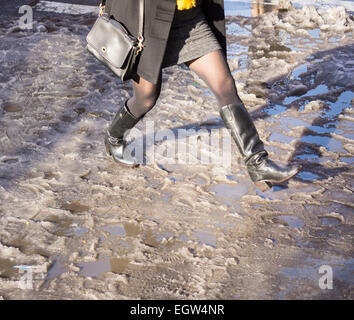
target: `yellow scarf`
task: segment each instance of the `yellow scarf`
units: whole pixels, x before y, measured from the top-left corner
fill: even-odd
[[[177,8],[178,10],[182,10],[191,9],[191,8],[196,6],[196,0],[177,0]]]

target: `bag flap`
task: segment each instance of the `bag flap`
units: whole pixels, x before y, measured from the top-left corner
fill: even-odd
[[[121,68],[123,65],[129,53],[132,49],[132,46],[136,44],[137,40],[133,37],[129,35],[125,28],[118,22],[103,15],[97,19],[93,27],[87,36],[86,40],[91,46],[97,50],[97,52],[116,68]]]

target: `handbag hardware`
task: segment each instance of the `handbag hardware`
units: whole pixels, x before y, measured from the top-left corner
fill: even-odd
[[[137,47],[138,45],[138,51],[137,49],[136,55],[137,55],[142,51],[144,46],[143,43],[144,39],[143,36],[138,36],[138,43]]]
[[[104,14],[105,6],[102,1],[99,6],[99,16],[103,15]]]
[[[135,68],[139,53],[144,49],[144,39],[143,35],[144,27],[144,0],[139,0],[139,15],[138,36],[136,37],[132,36],[125,26],[118,21],[109,17],[107,13],[104,12],[105,5],[105,1],[103,0],[99,7],[99,16],[86,38],[87,42],[87,48],[94,56],[108,67],[119,77],[124,81],[132,78],[133,72]]]

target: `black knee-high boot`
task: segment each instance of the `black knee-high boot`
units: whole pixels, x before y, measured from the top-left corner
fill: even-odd
[[[264,148],[264,144],[260,139],[258,133],[248,112],[242,103],[234,103],[223,106],[220,110],[220,114],[227,128],[230,129],[232,136],[240,152],[243,157],[251,179],[257,187],[264,191],[270,188],[272,183],[280,183],[285,181],[296,175],[300,171],[301,167],[296,166],[280,167],[268,158],[268,153]]]
[[[114,118],[112,122],[108,128],[105,133],[105,143],[106,149],[108,154],[111,155],[116,162],[123,165],[133,167],[137,167],[139,164],[130,156],[124,154],[126,143],[123,138],[126,131],[133,128],[143,117],[137,118],[133,116],[130,112],[127,107],[127,99],[123,106],[119,109]]]

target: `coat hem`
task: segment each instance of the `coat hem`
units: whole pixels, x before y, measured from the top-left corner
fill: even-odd
[[[138,70],[134,73],[137,75],[142,77],[143,79],[148,81],[154,84],[155,86],[158,82],[158,79],[155,83],[155,81],[152,76],[147,73],[145,73],[145,72],[141,70]],[[160,70],[161,72],[161,67]]]

